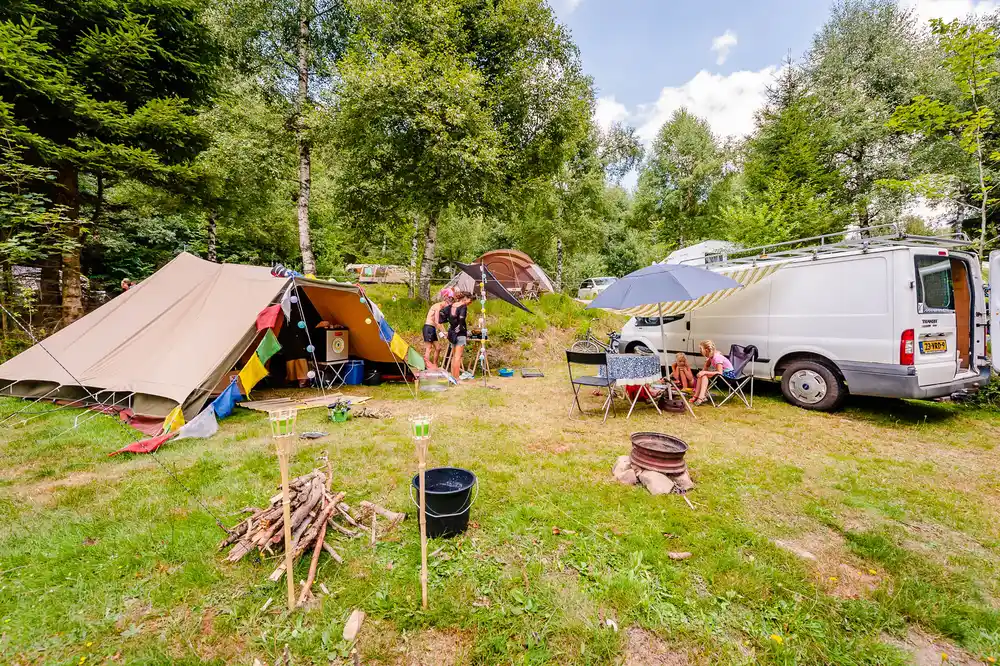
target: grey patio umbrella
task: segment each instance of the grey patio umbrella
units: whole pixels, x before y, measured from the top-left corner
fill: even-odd
[[[700,267],[681,264],[655,264],[629,274],[615,282],[595,298],[587,307],[626,311],[640,309],[643,316],[652,316],[647,306],[655,305],[660,321],[661,343],[665,353],[665,333],[663,325],[664,309],[671,314],[687,312],[715,301],[726,292],[731,292],[742,287],[741,283],[729,277]]]

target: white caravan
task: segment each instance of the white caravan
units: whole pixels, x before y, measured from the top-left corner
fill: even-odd
[[[660,351],[668,364],[679,351],[699,358],[699,340],[712,339],[724,354],[732,344],[757,346],[759,357],[752,370],[757,379],[779,380],[786,400],[806,409],[835,410],[848,394],[902,398],[929,399],[984,385],[989,381],[991,361],[987,354],[987,326],[1000,331],[1000,298],[994,298],[987,313],[981,263],[964,234],[945,238],[897,235],[852,239],[842,234],[733,252],[706,267],[724,273],[771,266],[777,269],[759,281],[692,313],[664,316],[665,350],[657,317],[632,317],[624,326],[619,347],[625,352]],[[990,255],[991,283],[1000,280],[1000,251]]]

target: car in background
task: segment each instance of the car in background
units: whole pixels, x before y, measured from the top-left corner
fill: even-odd
[[[611,285],[617,281],[616,277],[597,277],[593,278],[589,278],[583,281],[578,291],[578,298],[582,300],[592,300]]]

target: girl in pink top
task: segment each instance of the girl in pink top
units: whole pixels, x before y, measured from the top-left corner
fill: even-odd
[[[714,343],[710,340],[705,340],[700,343],[701,354],[706,360],[704,368],[697,376],[696,381],[695,401],[691,404],[698,405],[704,404],[708,396],[708,388],[712,378],[719,375],[735,379],[735,373],[732,363],[725,356],[718,352]]]

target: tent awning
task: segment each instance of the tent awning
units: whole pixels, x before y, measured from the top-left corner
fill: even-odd
[[[659,317],[662,309],[662,316],[669,316],[687,313],[715,303],[732,295],[741,289],[748,287],[759,282],[768,277],[780,268],[782,264],[770,264],[766,265],[741,267],[720,271],[720,273],[740,283],[742,287],[720,290],[706,295],[694,300],[678,301],[667,301],[618,310],[615,312],[638,317]]]

